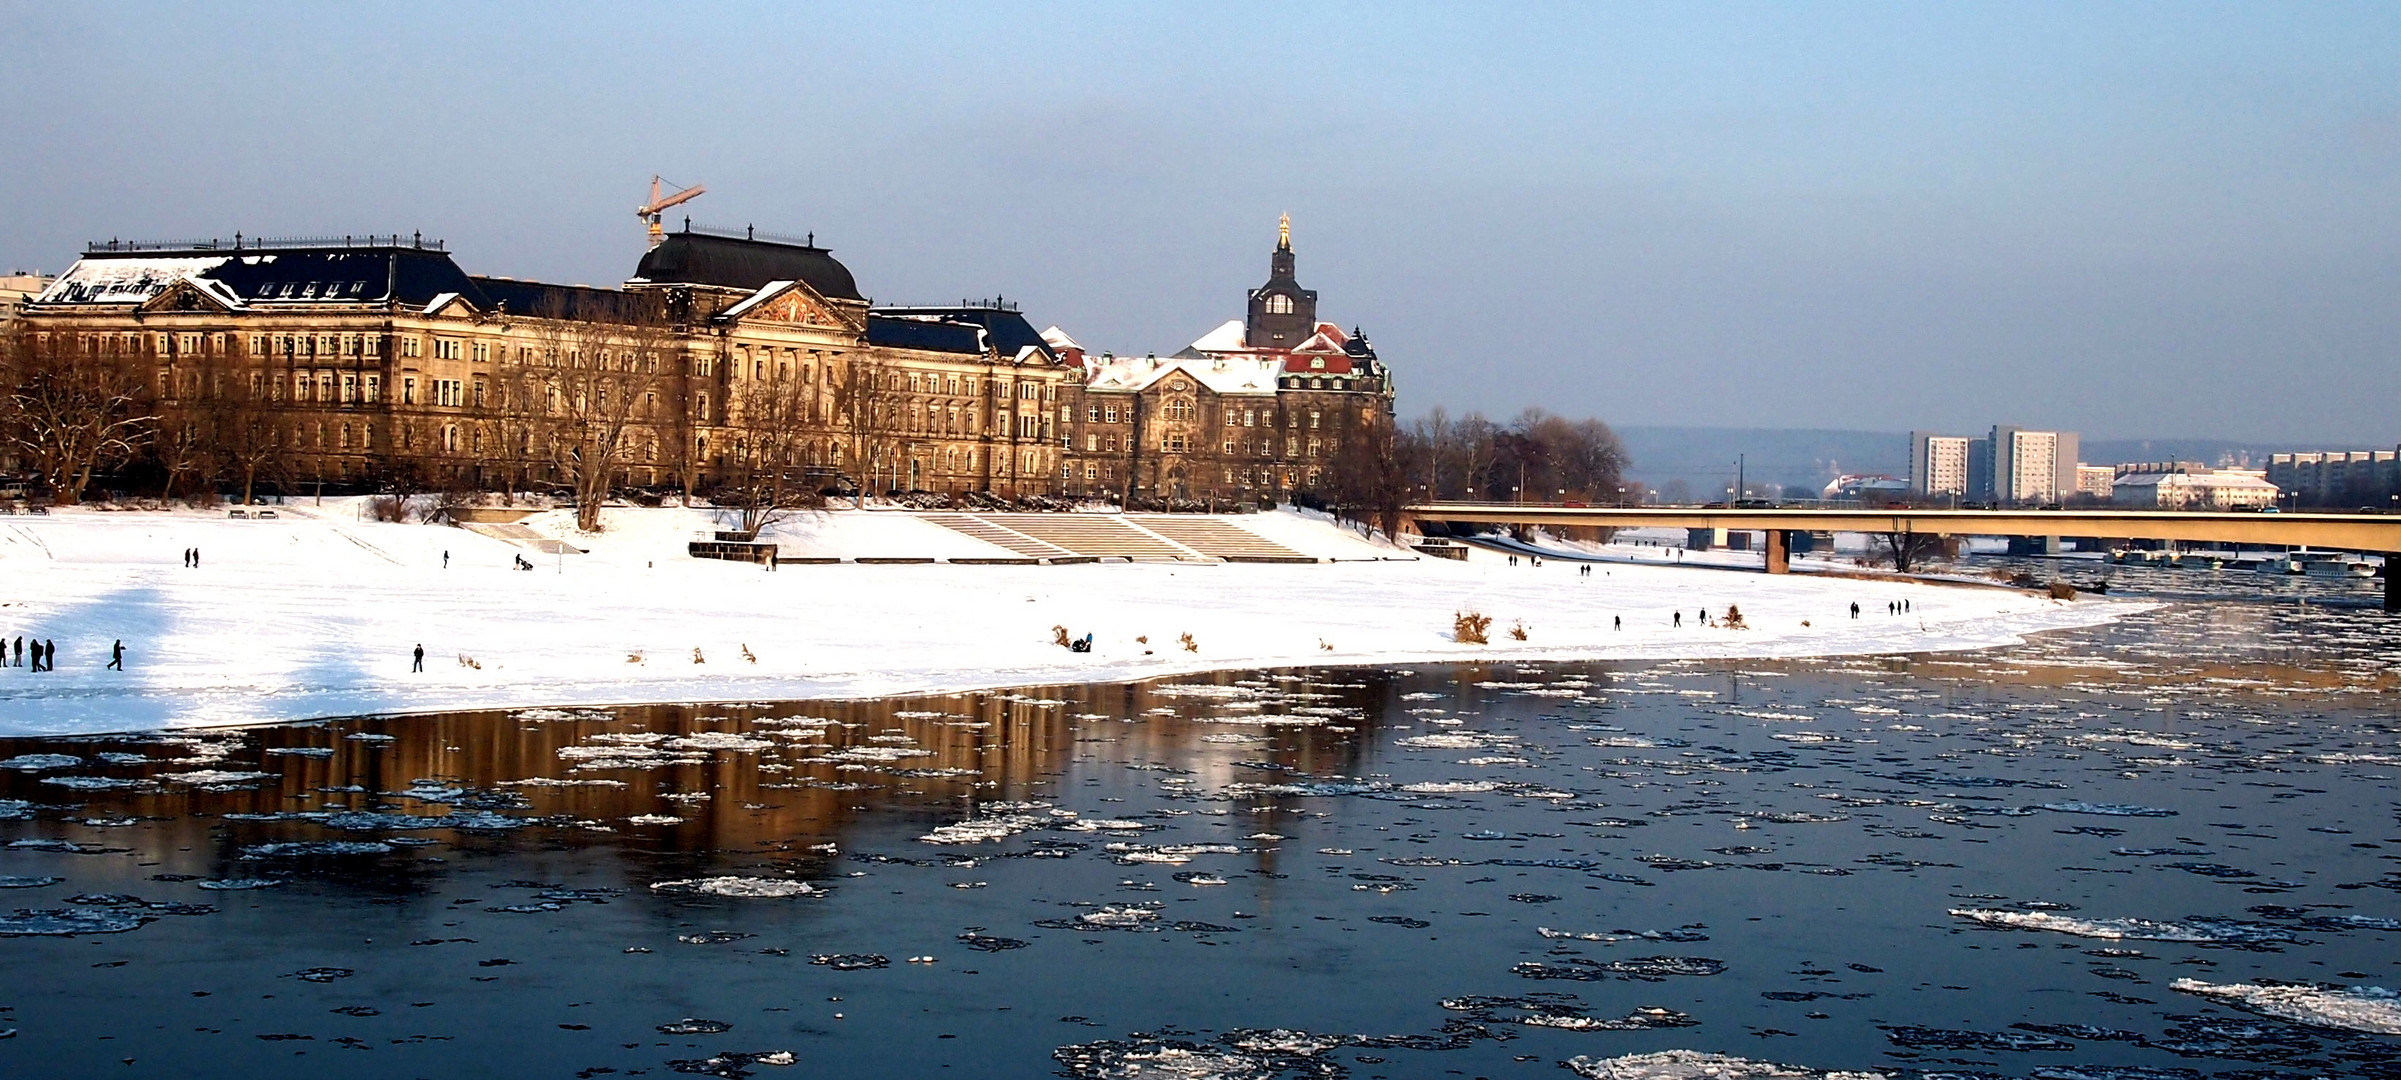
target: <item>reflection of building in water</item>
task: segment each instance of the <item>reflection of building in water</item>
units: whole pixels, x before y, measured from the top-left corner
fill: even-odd
[[[912,699],[743,706],[675,705],[606,710],[545,709],[360,720],[172,736],[127,744],[148,761],[113,765],[91,761],[70,773],[151,782],[137,789],[76,791],[85,815],[149,818],[145,827],[112,833],[112,843],[138,845],[145,858],[190,862],[198,851],[208,863],[174,870],[245,877],[261,867],[239,861],[242,848],[268,842],[389,838],[387,831],[339,829],[295,814],[353,811],[429,816],[485,810],[536,821],[533,828],[604,842],[613,835],[652,850],[811,854],[810,847],[836,841],[864,813],[897,812],[921,831],[959,820],[981,802],[1049,797],[1049,785],[1081,764],[1167,763],[1194,773],[1193,794],[1208,798],[1233,781],[1273,782],[1283,773],[1236,766],[1249,760],[1303,773],[1346,773],[1354,769],[1386,675],[1306,690],[1273,683],[1274,701],[1346,717],[1295,728],[1204,722],[1223,702],[1163,692],[1151,684],[1057,688]],[[56,804],[66,789],[42,783],[51,772],[0,772],[0,797]],[[93,755],[89,741],[0,739],[0,758],[24,754]],[[408,860],[414,871],[380,867],[360,885],[406,892],[428,889],[433,872]],[[463,831],[407,830],[469,846],[491,841]],[[1201,735],[1259,733],[1264,741],[1233,743],[1202,740]],[[1079,745],[1078,717],[1112,725],[1101,739],[1088,729]]]

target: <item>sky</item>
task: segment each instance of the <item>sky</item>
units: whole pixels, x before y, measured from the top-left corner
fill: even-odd
[[[1320,317],[1365,330],[1398,379],[1401,412],[1544,409],[1625,424],[1977,432],[1998,422],[2120,438],[2205,436],[2351,447],[2401,443],[2401,4],[946,4],[86,5],[0,0],[0,269],[62,270],[88,240],[422,231],[445,240],[469,272],[602,284],[629,277],[644,245],[634,211],[654,174],[709,190],[670,219],[817,236],[880,305],[1004,297],[1095,350],[1169,353],[1243,310],[1245,290],[1264,282],[1278,214],[1290,213],[1302,284],[1321,291]]]

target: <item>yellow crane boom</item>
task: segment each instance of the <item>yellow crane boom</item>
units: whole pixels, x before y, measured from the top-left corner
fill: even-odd
[[[661,213],[666,209],[688,201],[705,193],[705,185],[698,184],[662,196],[662,186],[673,187],[655,174],[652,179],[649,201],[637,208],[637,216],[647,225],[648,244],[654,248],[662,242],[664,236]]]

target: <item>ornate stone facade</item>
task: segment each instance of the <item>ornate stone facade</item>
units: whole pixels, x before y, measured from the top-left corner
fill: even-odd
[[[1390,435],[1393,418],[1393,382],[1364,335],[1315,318],[1317,293],[1298,286],[1287,221],[1281,226],[1267,284],[1249,293],[1249,318],[1225,323],[1169,358],[1092,357],[1056,327],[1045,334],[1057,354],[1086,373],[1063,412],[1069,439],[1064,489],[1072,495],[1114,497],[1128,504],[1158,500],[1229,504],[1281,498],[1322,488],[1337,457],[1355,440]]]
[[[1052,409],[1077,371],[1058,360],[1016,313],[975,309],[874,313],[839,262],[815,245],[685,230],[646,254],[634,277],[612,290],[467,275],[438,244],[407,237],[166,247],[97,246],[25,309],[19,340],[32,349],[137,369],[155,380],[155,403],[165,417],[251,418],[264,480],[287,485],[537,486],[560,483],[598,454],[614,475],[609,486],[702,491],[772,472],[794,486],[1042,494],[1059,488],[1059,445]]]

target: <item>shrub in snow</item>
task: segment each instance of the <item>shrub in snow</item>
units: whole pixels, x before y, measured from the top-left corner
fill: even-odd
[[[1490,616],[1471,611],[1454,613],[1454,641],[1460,643],[1489,644],[1489,630],[1493,620]]]
[[[1747,629],[1743,616],[1736,605],[1729,605],[1724,620],[1724,625],[1729,628],[1736,629]]]
[[[1071,636],[1068,628],[1063,625],[1053,625],[1053,643],[1059,647],[1066,648],[1071,647]]]
[[[1197,643],[1193,636],[1190,632],[1183,632],[1179,638],[1179,643],[1186,652],[1197,653],[1198,649]]]
[[[1512,624],[1509,634],[1512,639],[1518,641],[1527,641],[1529,629],[1520,621]]]

